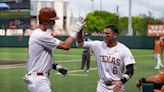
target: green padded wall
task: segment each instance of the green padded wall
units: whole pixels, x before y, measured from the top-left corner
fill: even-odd
[[[119,36],[118,39],[119,41],[127,46],[132,49],[152,49],[154,44],[155,37],[139,36]],[[27,45],[29,37],[25,36],[0,36],[0,47],[27,47],[28,43]],[[94,36],[90,38],[93,40],[102,40],[104,39],[100,36]],[[55,37],[61,40],[65,40],[68,36],[57,36]],[[72,46],[72,47],[76,47],[75,41]]]
[[[27,42],[28,44],[28,38],[30,37],[16,36],[0,36],[0,47],[26,47],[28,46]]]

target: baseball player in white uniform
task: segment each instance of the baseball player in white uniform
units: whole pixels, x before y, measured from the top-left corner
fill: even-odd
[[[78,43],[79,46],[88,47],[92,49],[95,54],[98,68],[99,80],[97,86],[97,91],[95,92],[125,92],[124,85],[132,76],[134,71],[133,66],[135,63],[134,57],[128,47],[117,41],[118,31],[117,27],[114,25],[109,25],[105,27],[103,34],[104,41],[97,41],[87,42],[83,42],[83,40],[80,36],[82,33],[82,32],[77,35],[79,35],[78,40],[77,39]],[[126,71],[124,74],[124,67],[126,67]]]
[[[31,92],[51,92],[50,83],[49,78],[48,77],[51,69],[54,69],[60,72],[61,74],[66,75],[67,73],[67,69],[64,68],[58,64],[52,61],[52,55],[53,57],[52,51],[57,48],[67,50],[70,48],[77,35],[77,34],[81,29],[83,26],[83,19],[81,18],[75,24],[72,29],[72,33],[65,41],[61,41],[53,37],[53,36],[46,32],[47,29],[52,29],[53,25],[55,24],[55,20],[59,19],[55,11],[55,9],[46,7],[41,9],[38,16],[39,18],[39,25],[37,29],[35,29],[29,39],[28,46],[29,44],[28,60],[27,64],[28,72],[24,77],[24,80],[28,87],[28,90]]]

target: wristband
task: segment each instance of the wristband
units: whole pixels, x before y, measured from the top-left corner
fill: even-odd
[[[142,83],[146,83],[146,78],[144,77],[138,80]]]
[[[125,78],[123,78],[120,80],[123,84],[127,82],[127,79]]]
[[[130,78],[130,77],[128,74],[124,74],[122,79],[120,80],[123,84],[127,82]]]
[[[58,64],[57,66],[56,64],[56,70],[58,70],[62,68],[62,66]]]
[[[52,65],[52,69],[56,70],[56,66],[59,65],[57,63],[53,63]]]
[[[130,76],[126,74],[124,74],[123,77],[124,78],[128,80],[130,79]]]

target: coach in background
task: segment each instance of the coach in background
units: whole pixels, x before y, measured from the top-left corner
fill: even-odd
[[[81,18],[75,23],[72,30],[72,34],[64,41],[60,41],[59,39],[53,37],[53,36],[46,32],[47,29],[52,29],[54,24],[55,24],[55,21],[59,19],[59,18],[56,13],[55,9],[46,7],[44,8],[42,8],[39,12],[38,18],[39,20],[39,24],[37,29],[35,29],[29,39],[28,46],[29,44],[28,59],[27,63],[28,73],[25,75],[24,80],[28,86],[28,90],[31,92],[51,92],[50,83],[50,81],[48,77],[51,69],[54,69],[60,72],[61,74],[66,75],[67,73],[67,69],[64,68],[58,64],[52,61],[52,57],[53,55],[52,50],[54,50],[57,48],[65,50],[69,50],[70,49],[73,42],[76,38],[77,34],[81,29],[83,26],[83,19]]]
[[[161,61],[161,56],[163,52],[163,40],[160,39],[160,36],[157,36],[155,41],[154,44],[154,55],[157,63],[155,69],[160,70],[160,67],[163,67],[163,65]]]
[[[77,42],[78,41],[79,46],[84,47],[88,47],[92,49],[95,54],[98,68],[99,80],[97,86],[97,91],[95,92],[125,92],[124,85],[132,76],[134,71],[133,66],[135,63],[134,57],[128,47],[117,41],[118,32],[118,28],[114,25],[109,25],[104,28],[103,35],[104,41],[100,41],[84,42],[81,36],[82,32],[81,32],[77,35],[79,35]],[[123,73],[124,69],[125,66],[126,67],[126,71],[127,72]]]
[[[89,72],[90,64],[91,50],[90,48],[83,48],[82,58],[81,69],[82,70],[87,71],[85,72]],[[88,37],[91,36],[87,33],[85,33],[84,40],[87,42],[91,42],[92,40]],[[84,69],[85,67],[86,64],[86,69]]]

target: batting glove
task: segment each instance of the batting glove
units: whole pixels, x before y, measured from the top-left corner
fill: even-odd
[[[69,36],[73,36],[71,37],[76,38],[78,33],[79,31],[80,33],[80,31],[83,27],[85,24],[84,19],[81,17],[79,17],[77,21],[73,26],[71,35]]]
[[[66,74],[67,76],[68,70],[60,65],[56,65],[56,70],[60,73],[65,76]]]

